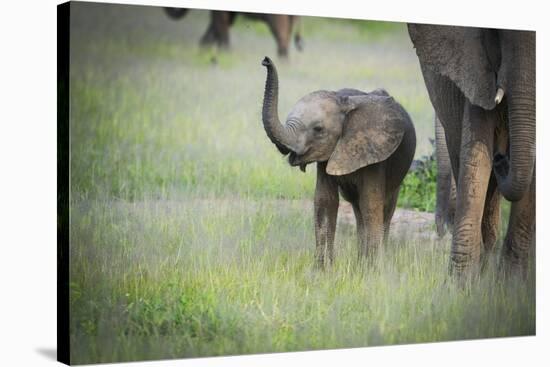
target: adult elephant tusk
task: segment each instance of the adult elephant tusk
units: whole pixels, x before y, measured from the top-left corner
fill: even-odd
[[[504,96],[504,91],[503,89],[499,87],[497,90],[497,92],[495,98],[495,102],[497,105],[500,104]]]

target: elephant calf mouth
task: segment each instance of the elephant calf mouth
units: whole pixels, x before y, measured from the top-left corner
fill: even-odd
[[[290,165],[294,167],[299,166],[301,171],[304,172],[306,171],[306,165],[310,162],[306,162],[303,158],[303,155],[298,155],[294,152],[290,152],[288,159]]]
[[[299,164],[299,159],[298,155],[294,152],[290,152],[288,159],[288,161],[291,166],[295,166]]]

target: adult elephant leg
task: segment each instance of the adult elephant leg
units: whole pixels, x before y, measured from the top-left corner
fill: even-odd
[[[456,209],[456,184],[453,176],[451,176],[451,180],[449,196],[449,201],[447,211],[449,212],[447,213],[448,219],[448,227],[452,233],[452,231]]]
[[[210,23],[208,28],[204,35],[201,38],[200,42],[201,46],[207,46],[211,44],[215,43],[221,48],[229,48],[229,29],[231,18],[231,13],[224,11],[211,11]]]
[[[452,243],[450,268],[452,273],[462,278],[476,273],[479,265],[481,245],[481,225],[487,191],[492,168],[494,130],[496,123],[496,116],[494,112],[485,110],[466,101],[463,122],[459,171],[459,176],[457,182],[457,203]]]
[[[225,48],[225,49],[229,48],[230,43],[229,34],[229,30],[231,18],[231,13],[223,11],[215,11],[214,21],[215,35],[216,33],[217,43],[220,48]]]
[[[295,30],[294,35],[294,43],[298,51],[303,51],[304,46],[301,34],[301,28],[302,22],[300,17],[298,16],[289,16],[289,30],[290,38],[294,29]]]
[[[534,245],[536,220],[536,169],[535,167],[529,191],[521,200],[512,203],[509,223],[502,251],[503,264],[506,270],[510,273],[519,273],[525,276],[527,271],[530,247]]]
[[[200,46],[204,47],[207,46],[214,44],[216,41],[216,37],[213,25],[211,22],[210,24],[200,40]]]
[[[275,39],[277,44],[277,48],[278,56],[285,58],[288,56],[288,47],[290,42],[291,34],[291,26],[290,17],[286,15],[273,15],[269,17],[268,16],[267,21],[268,25]]]
[[[184,17],[188,11],[189,9],[184,8],[166,7],[164,9],[166,14],[171,18],[175,20],[177,20]]]
[[[498,184],[494,172],[490,179],[486,198],[482,224],[482,234],[484,253],[488,255],[489,253],[493,252],[496,243],[498,239],[501,216],[500,206],[502,195],[498,189]],[[495,129],[494,150],[494,154],[500,154],[505,155],[508,147],[508,133],[504,121],[506,120],[505,111],[501,106],[497,106],[497,116],[500,116],[496,125]]]
[[[445,133],[445,139],[453,176],[455,184],[457,180],[459,172],[459,161],[461,149],[462,125],[466,100],[462,92],[457,88],[455,84],[446,77],[440,75],[421,65],[424,78],[430,99]]]
[[[334,251],[333,249],[339,200],[338,187],[332,178],[326,174],[326,162],[318,163],[317,170],[317,178],[314,201],[314,216],[316,244],[315,255],[316,265],[320,268],[324,268],[327,262],[327,257],[330,264],[334,261]]]
[[[496,243],[498,239],[501,215],[500,207],[501,197],[502,196],[498,190],[496,179],[493,173],[490,179],[486,196],[481,228],[483,248],[481,255],[481,269],[485,268],[489,262],[491,255],[494,251]]]
[[[211,11],[210,14],[210,21],[207,29],[203,35],[200,40],[200,45],[204,47],[215,43],[216,41],[216,32],[214,24],[215,19],[214,12],[215,11]]]

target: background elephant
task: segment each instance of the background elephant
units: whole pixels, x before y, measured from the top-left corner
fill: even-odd
[[[175,20],[177,20],[184,17],[187,13],[189,9],[183,8],[165,7],[164,9],[167,15],[171,18]]]
[[[308,94],[298,101],[288,116],[285,125],[281,124],[278,117],[278,78],[276,68],[267,56],[262,63],[268,69],[263,106],[262,118],[266,133],[282,154],[289,154],[289,163],[293,166],[299,166],[304,171],[307,164],[317,162],[317,177],[314,202],[314,214],[316,241],[316,262],[324,267],[326,255],[331,263],[333,259],[333,246],[340,193],[352,204],[356,218],[359,244],[358,253],[360,258],[375,252],[383,238],[387,237],[391,220],[397,201],[400,186],[411,164],[416,148],[415,130],[408,114],[385,90],[376,90],[368,94],[354,89],[344,89],[337,91],[318,91]]]
[[[206,31],[201,38],[200,44],[204,46],[215,44],[221,48],[228,48],[230,44],[229,32],[229,28],[234,24],[236,17],[240,14],[250,19],[262,21],[268,26],[277,44],[277,51],[279,56],[284,57],[288,57],[288,50],[294,27],[299,23],[299,17],[291,15],[251,13],[242,13],[226,11],[210,11],[210,22]],[[165,12],[173,19],[180,19],[187,13],[187,9],[173,8],[165,8]],[[298,30],[294,33],[294,39],[296,47],[300,52],[303,48],[303,44],[301,36]]]
[[[465,274],[479,265],[482,243],[485,250],[491,250],[496,242],[498,221],[500,214],[500,193],[512,202],[509,225],[503,248],[504,262],[514,268],[525,269],[535,226],[535,32],[462,27],[408,24],[409,36],[415,46],[430,99],[444,129],[454,178],[457,184],[457,201],[454,225],[451,258],[451,270],[458,274]]]
[[[452,172],[451,165],[446,142],[444,129],[436,115],[434,119],[435,139],[435,145],[437,172],[436,208],[435,219],[437,233],[439,237],[443,237],[448,229],[452,231],[456,206],[456,187]]]

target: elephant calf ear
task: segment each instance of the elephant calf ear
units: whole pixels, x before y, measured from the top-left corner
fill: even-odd
[[[405,132],[407,113],[391,97],[377,96],[362,96],[360,97],[352,97],[355,101],[355,108],[349,112],[344,123],[343,133],[334,150],[327,164],[326,172],[331,175],[343,175],[351,173],[363,167],[386,160],[397,148],[401,142]]]

